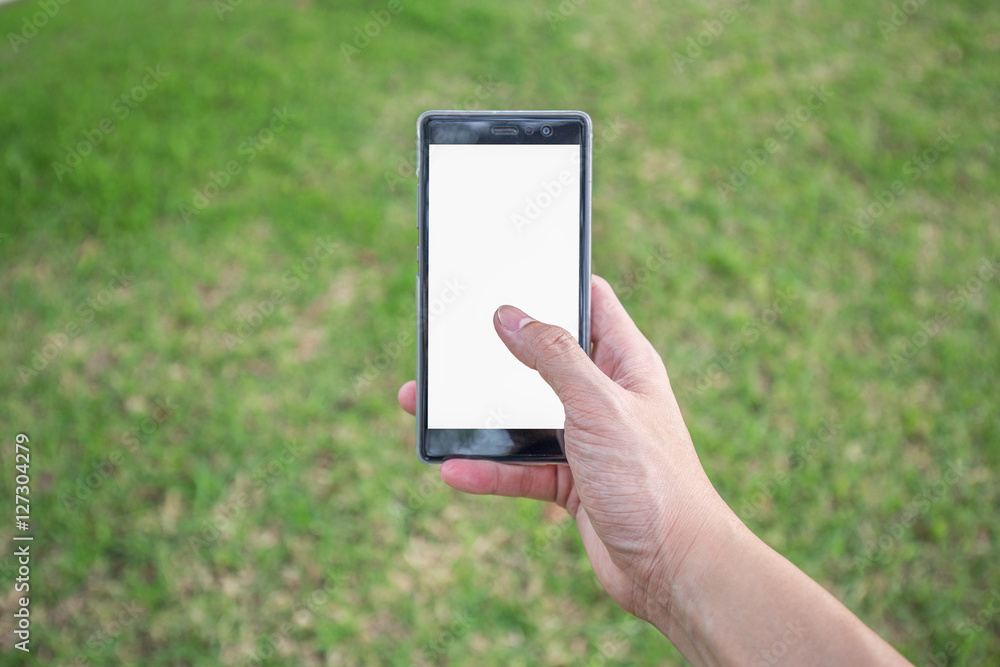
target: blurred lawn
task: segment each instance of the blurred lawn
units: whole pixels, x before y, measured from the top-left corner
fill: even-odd
[[[490,664],[681,664],[681,658],[655,631],[618,611],[591,574],[578,538],[562,513],[532,502],[461,496],[415,459],[413,421],[396,407],[395,389],[414,374],[414,122],[430,108],[580,108],[596,120],[594,269],[614,284],[636,320],[662,353],[704,464],[726,499],[764,539],[817,579],[917,664],[995,664],[1000,657],[998,533],[1000,275],[982,262],[1000,262],[1000,8],[992,1],[912,4],[832,2],[412,2],[347,5],[333,0],[25,2],[0,8],[0,338],[3,507],[12,513],[13,435],[22,430],[32,437],[32,644],[42,664]],[[14,571],[12,518],[0,526],[1,663],[34,664],[10,646]],[[389,22],[355,52],[372,11]]]

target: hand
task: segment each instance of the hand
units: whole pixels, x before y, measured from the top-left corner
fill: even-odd
[[[452,487],[470,493],[532,498],[559,503],[573,516],[596,575],[610,595],[627,611],[649,620],[660,605],[669,604],[670,582],[679,576],[687,556],[706,524],[735,518],[713,488],[699,462],[660,357],[632,321],[605,280],[595,275],[592,281],[592,359],[588,357],[573,336],[561,328],[532,320],[516,308],[504,306],[493,316],[497,334],[520,361],[539,372],[561,399],[566,411],[565,434],[566,465],[528,466],[462,459],[447,460],[441,467],[441,478]],[[415,412],[415,383],[409,382],[399,390],[399,404],[411,414]]]
[[[495,330],[516,358],[539,373],[558,395],[565,408],[565,449],[568,465],[527,466],[461,459],[446,460],[439,471],[446,484],[469,493],[527,497],[559,503],[574,517],[593,569],[608,593],[626,610],[654,624],[695,665],[772,665],[779,649],[786,664],[845,665],[905,665],[909,663],[830,594],[749,531],[714,490],[699,461],[672,391],[662,360],[629,317],[605,280],[595,276],[592,281],[592,358],[587,356],[572,335],[560,328],[535,321],[516,308],[504,305],[494,315]],[[408,382],[399,391],[399,404],[411,414],[415,412],[415,383]]]

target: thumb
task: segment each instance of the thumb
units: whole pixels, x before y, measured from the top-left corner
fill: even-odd
[[[614,383],[594,364],[575,337],[563,328],[537,321],[513,306],[506,305],[500,307],[494,315],[494,326],[501,339],[518,360],[539,373],[555,392],[567,411],[567,417],[592,410],[594,399],[606,395]]]

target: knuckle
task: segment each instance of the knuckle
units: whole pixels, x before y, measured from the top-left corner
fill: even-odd
[[[559,327],[551,326],[537,336],[535,340],[535,345],[536,349],[548,352],[547,357],[561,357],[565,355],[574,353],[574,348],[580,347],[575,338],[567,331]]]
[[[633,418],[632,409],[627,399],[612,387],[577,386],[564,388],[564,399],[567,406],[567,420],[575,426],[581,428],[587,432],[609,434],[618,432],[632,423]]]

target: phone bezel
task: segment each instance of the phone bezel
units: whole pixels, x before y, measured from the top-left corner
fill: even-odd
[[[446,454],[440,456],[428,454],[427,404],[427,315],[428,311],[427,276],[428,269],[427,200],[429,158],[427,149],[430,143],[537,144],[578,143],[581,147],[580,268],[579,321],[578,340],[585,351],[590,352],[591,167],[592,125],[590,117],[582,111],[426,111],[417,120],[418,233],[417,312],[417,430],[416,447],[419,460],[429,464],[438,464],[450,458],[466,458],[525,463],[557,463],[566,461],[563,451],[563,429],[545,430],[517,429],[517,437],[529,440],[526,451],[506,455]],[[543,125],[548,120],[553,128],[552,136],[543,136],[540,130],[526,135],[525,127]],[[490,431],[511,431],[504,429],[434,429],[434,431],[474,433]],[[516,134],[494,134],[493,127],[517,127]],[[450,130],[455,136],[442,136],[445,129]]]

